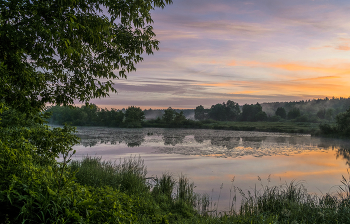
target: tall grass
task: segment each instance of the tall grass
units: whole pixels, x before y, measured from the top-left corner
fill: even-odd
[[[120,159],[119,163],[110,161],[102,161],[100,157],[86,157],[81,161],[72,161],[70,164],[72,171],[75,172],[76,181],[80,184],[95,187],[100,187],[109,186],[119,190],[123,192],[133,193],[137,193],[144,192],[149,190],[149,186],[146,181],[147,170],[144,164],[144,161],[139,157],[132,157],[124,159],[123,161]]]
[[[74,161],[70,163],[70,167],[76,174],[76,180],[79,184],[94,187],[102,187],[109,186],[131,195],[143,195],[142,197],[137,196],[138,200],[148,201],[140,203],[137,213],[142,213],[138,219],[140,223],[152,223],[150,217],[159,215],[170,223],[350,223],[350,181],[344,177],[342,181],[343,185],[339,190],[339,195],[332,195],[328,194],[321,196],[311,195],[301,183],[293,182],[279,186],[263,186],[252,191],[245,191],[234,186],[232,181],[233,191],[229,191],[232,204],[228,212],[218,212],[219,198],[214,209],[209,210],[210,201],[208,195],[199,195],[194,192],[194,183],[190,182],[188,178],[182,175],[177,178],[166,172],[160,177],[155,179],[153,186],[147,182],[147,170],[141,158],[133,157],[118,162],[103,161],[99,158],[86,157],[81,161]],[[238,210],[234,210],[233,205],[238,195],[243,198]]]

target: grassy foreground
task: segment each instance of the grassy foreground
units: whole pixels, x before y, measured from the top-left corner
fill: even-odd
[[[304,187],[293,183],[280,187],[264,187],[261,191],[251,192],[238,189],[238,193],[242,195],[243,201],[238,211],[233,210],[225,212],[210,211],[209,205],[210,201],[208,195],[199,195],[193,192],[194,185],[185,177],[181,175],[177,181],[170,174],[163,174],[159,179],[148,179],[145,165],[140,158],[130,158],[119,163],[103,161],[99,158],[86,157],[81,161],[72,161],[67,167],[73,181],[68,183],[58,191],[53,191],[49,189],[31,189],[30,193],[17,192],[22,201],[10,204],[2,195],[0,203],[3,208],[0,212],[0,223],[350,223],[350,199],[349,194],[350,184],[348,180],[343,177],[343,187],[339,189],[340,194],[336,197],[328,194],[320,197],[309,195]]]

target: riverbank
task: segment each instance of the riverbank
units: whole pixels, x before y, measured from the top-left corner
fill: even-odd
[[[301,185],[293,182],[282,186],[264,187],[249,192],[244,189],[234,188],[232,203],[235,203],[234,199],[238,193],[244,198],[237,210],[231,209],[224,212],[219,212],[210,200],[208,195],[199,195],[194,193],[194,184],[190,182],[188,178],[181,176],[177,179],[167,173],[158,178],[154,178],[152,184],[147,177],[146,168],[140,158],[132,158],[119,163],[105,162],[98,158],[87,157],[80,161],[72,161],[66,168],[66,175],[71,177],[58,191],[54,188],[32,188],[30,195],[23,195],[21,211],[17,208],[20,204],[5,203],[5,198],[0,198],[0,203],[7,206],[0,213],[2,214],[1,223],[10,223],[28,221],[28,223],[174,223],[349,223],[350,203],[349,193],[350,183],[345,177],[342,181],[343,186],[339,189],[340,195],[332,195],[326,194],[320,197],[308,194],[306,189]],[[21,214],[14,214],[15,210]]]

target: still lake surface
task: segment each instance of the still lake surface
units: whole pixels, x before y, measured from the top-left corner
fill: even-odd
[[[147,168],[149,177],[161,176],[165,171],[177,176],[184,174],[195,183],[197,193],[207,193],[214,203],[219,205],[218,210],[227,211],[232,202],[233,186],[246,190],[261,189],[261,185],[268,186],[282,185],[294,181],[302,184],[307,188],[309,193],[316,194],[336,193],[343,174],[348,179],[347,170],[350,164],[350,141],[312,137],[308,135],[277,133],[237,131],[192,129],[165,129],[157,128],[127,129],[96,127],[77,127],[77,134],[81,139],[81,144],[74,146],[76,153],[72,159],[80,159],[84,156],[98,156],[105,160],[117,160],[134,156],[140,156],[144,161]]]

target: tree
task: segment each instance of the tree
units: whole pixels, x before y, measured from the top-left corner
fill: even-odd
[[[116,92],[112,80],[120,77],[125,78],[127,72],[136,70],[135,64],[143,60],[142,53],[152,54],[154,49],[158,49],[159,42],[152,38],[156,35],[149,24],[153,22],[150,11],[157,7],[163,8],[166,4],[170,4],[173,0],[127,0],[123,1],[109,0],[54,0],[50,1],[32,0],[0,1],[0,70],[1,74],[0,87],[0,100],[4,100],[6,104],[21,111],[40,111],[48,103],[68,105],[73,104],[75,99],[81,102],[87,102],[91,99],[108,96],[109,92]]]
[[[259,111],[261,112],[256,113],[254,119],[254,121],[266,121],[267,119],[267,114],[263,111]]]
[[[316,114],[318,118],[323,119],[325,119],[326,115],[326,111],[327,113],[326,109],[321,109],[316,113],[318,114]]]
[[[252,105],[247,104],[243,105],[242,111],[242,115],[241,117],[242,121],[261,121],[266,119],[267,117],[266,113],[262,111],[262,106],[258,103],[256,104],[250,104]]]
[[[175,125],[179,125],[183,124],[186,120],[186,116],[185,118],[183,111],[180,111],[180,113],[175,112],[175,117],[173,121],[173,122]]]
[[[278,107],[275,113],[276,116],[280,116],[281,118],[286,119],[287,116],[286,111],[283,107]]]
[[[241,113],[240,108],[237,102],[236,104],[234,101],[228,100],[226,104],[226,116],[229,121],[233,121],[237,119],[237,118],[240,114]]]
[[[221,104],[212,105],[209,112],[209,117],[214,120],[225,121],[227,120],[226,107],[225,103]]]
[[[162,118],[163,121],[168,124],[172,123],[176,116],[176,111],[174,110],[170,107],[169,108],[165,110],[163,115]]]
[[[350,136],[350,108],[346,110],[346,112],[341,113],[336,116],[336,128],[340,134],[341,134],[348,137]]]
[[[163,7],[173,1],[169,0],[58,0],[45,1],[39,0],[18,0],[14,1],[0,0],[0,7],[0,195],[5,196],[0,199],[0,223],[20,223],[30,220],[34,223],[42,223],[35,211],[41,210],[43,201],[52,203],[62,209],[67,205],[58,200],[62,196],[61,191],[73,192],[80,188],[72,179],[72,174],[66,169],[72,153],[72,146],[78,142],[78,138],[73,134],[75,129],[68,126],[52,129],[44,124],[49,115],[43,111],[46,104],[72,105],[75,100],[86,103],[93,98],[107,97],[110,92],[116,92],[113,83],[114,79],[127,77],[125,73],[136,70],[135,65],[142,60],[142,53],[152,54],[157,49],[159,43],[154,36],[150,11],[157,7]],[[45,213],[45,220],[55,220],[55,214]],[[63,162],[56,162],[59,155],[63,155]],[[64,214],[65,210],[59,210],[58,214]],[[100,222],[107,222],[102,216]]]
[[[133,106],[130,107],[129,106],[125,113],[125,121],[124,121],[126,126],[129,127],[133,128],[136,127],[142,127],[141,123],[145,118],[144,112],[143,112],[141,108]]]
[[[288,119],[294,119],[300,116],[301,115],[300,110],[299,108],[292,108],[288,113]]]
[[[227,103],[224,102],[221,104],[212,105],[210,109],[208,114],[210,118],[214,120],[225,121],[233,121],[237,119],[237,118],[240,114],[240,108],[237,102],[236,104],[234,101],[228,100]],[[198,114],[200,110],[204,115],[204,108],[201,107],[203,106],[196,107],[195,114],[197,109],[199,111],[197,112]]]
[[[327,108],[326,115],[326,119],[331,121],[332,120],[333,120],[334,109],[333,108],[329,108],[328,110]]]
[[[201,105],[199,106],[197,106],[194,112],[195,112],[194,118],[197,120],[201,120],[200,121],[205,119],[206,118],[205,111],[204,107]]]

